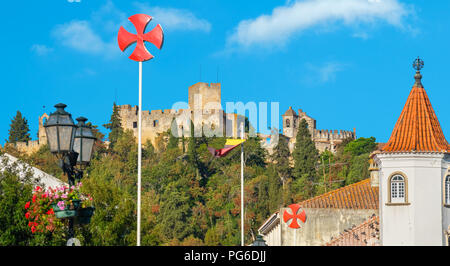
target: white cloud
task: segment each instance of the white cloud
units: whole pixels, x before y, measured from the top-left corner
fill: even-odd
[[[143,13],[150,14],[156,22],[161,24],[164,30],[173,31],[181,30],[186,31],[197,31],[210,32],[211,28],[211,24],[207,20],[198,18],[191,12],[189,10],[170,8],[166,8],[154,6],[150,6],[145,3],[135,3],[135,6]]]
[[[111,58],[121,54],[120,50],[117,44],[117,34],[121,25],[133,32],[134,28],[128,20],[129,16],[116,7],[112,1],[109,0],[97,10],[92,13],[90,19],[86,20],[76,20],[55,26],[51,35],[63,45],[80,52],[97,55],[101,55],[107,58]],[[211,27],[210,22],[198,18],[189,11],[185,10],[171,8],[151,7],[143,3],[134,3],[140,12],[147,13],[153,17],[155,21],[162,24],[164,30],[195,30],[209,32]]]
[[[31,48],[31,51],[35,52],[36,54],[40,56],[44,56],[53,51],[53,48],[48,47],[45,45],[37,44],[33,44]]]
[[[305,0],[292,3],[288,2],[285,6],[281,6],[274,9],[271,15],[262,15],[254,19],[250,19],[241,21],[227,40],[227,46],[249,47],[257,44],[265,46],[282,46],[292,37],[306,30],[317,26],[321,26],[332,23],[341,23],[345,25],[350,26],[366,23],[384,22],[396,27],[403,28],[403,20],[410,12],[405,5],[396,0]]]
[[[335,62],[329,62],[324,64],[324,65],[317,69],[319,75],[320,81],[324,82],[333,81],[336,79],[336,74],[341,71],[344,70],[345,66],[344,64]]]
[[[369,34],[365,32],[357,32],[353,34],[352,33],[352,37],[361,39],[365,40],[369,39]]]
[[[116,50],[119,50],[113,42],[107,42],[103,41],[101,37],[92,29],[90,23],[84,20],[75,20],[68,23],[56,26],[52,33],[53,36],[58,40],[65,46],[73,49],[78,51],[93,54],[101,54],[107,57]]]
[[[66,0],[71,3],[76,2],[77,3],[81,2],[81,0]]]
[[[305,64],[306,71],[303,74],[303,81],[308,84],[312,84],[332,82],[336,80],[337,73],[345,70],[349,65],[339,62],[331,61],[321,64],[322,65]]]

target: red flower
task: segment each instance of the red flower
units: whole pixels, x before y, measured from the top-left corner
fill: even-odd
[[[25,205],[25,209],[28,209],[30,206],[30,202],[27,202]]]
[[[25,215],[26,219],[29,219],[30,217],[30,212],[27,212]]]
[[[47,211],[48,216],[49,215],[54,214],[54,211],[52,207],[49,211]]]
[[[35,233],[36,229],[35,225],[34,227],[33,225],[31,228],[32,233]]]
[[[36,195],[33,195],[32,200],[33,204],[36,200]]]
[[[41,190],[41,187],[40,186],[36,186],[35,191],[37,191]]]

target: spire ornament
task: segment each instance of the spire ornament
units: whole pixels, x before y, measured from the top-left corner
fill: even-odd
[[[416,81],[414,85],[414,87],[423,88],[423,86],[421,82],[422,76],[420,72],[420,71],[424,66],[424,61],[419,58],[421,57],[418,57],[413,63],[413,68],[416,69],[416,73],[414,77]]]

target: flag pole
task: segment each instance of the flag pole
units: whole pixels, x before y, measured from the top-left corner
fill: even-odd
[[[244,246],[245,242],[244,244],[244,143],[241,143],[241,246]],[[244,137],[244,123],[241,123],[241,138],[243,141]]]
[[[139,99],[138,122],[138,166],[137,199],[137,246],[140,246],[141,221],[141,170],[142,150],[141,148],[142,144],[142,107],[141,109],[142,101],[142,63],[143,62],[139,61]]]

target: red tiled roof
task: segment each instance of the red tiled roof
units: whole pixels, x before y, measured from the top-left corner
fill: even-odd
[[[370,178],[329,192],[304,201],[299,203],[303,208],[325,208],[348,209],[378,209],[378,197],[379,199],[378,187],[372,187],[371,185]]]
[[[382,149],[383,152],[408,152],[412,151],[429,152],[450,152],[450,146],[446,140],[438,120],[425,90],[421,84],[416,82],[412,89],[401,114],[395,126],[391,136],[388,142]]]
[[[379,246],[379,216],[374,215],[361,224],[355,227],[350,228],[341,233],[338,237],[333,239],[329,242],[324,245],[327,246]]]

